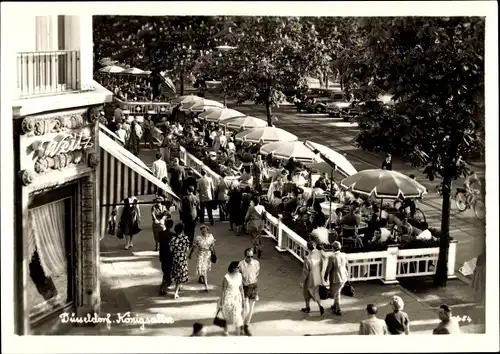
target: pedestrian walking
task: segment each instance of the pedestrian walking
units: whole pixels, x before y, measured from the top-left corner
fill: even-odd
[[[194,194],[196,194],[197,181],[195,177],[191,168],[186,168],[185,171],[186,172],[186,176],[184,180],[183,179],[182,190],[182,196],[187,195],[187,190],[189,186],[193,186]]]
[[[140,232],[140,228],[141,216],[139,208],[137,204],[137,199],[133,197],[123,199],[124,206],[121,209],[120,207],[118,220],[120,220],[119,225],[119,232],[124,236],[125,240],[125,245],[124,249],[127,250],[133,246],[133,236]]]
[[[174,283],[175,281],[175,288],[174,299],[179,298],[179,293],[182,284],[188,282],[188,262],[187,255],[189,248],[189,240],[187,236],[183,233],[183,225],[179,223],[174,227],[175,234],[172,238],[170,242],[170,248],[172,255],[172,263],[171,278]]]
[[[333,255],[329,258],[328,263],[326,270],[325,277],[325,282],[329,278],[330,286],[330,293],[333,300],[333,304],[332,309],[335,314],[341,316],[341,291],[348,279],[347,262],[347,257],[345,253],[340,252],[341,248],[340,242],[336,241],[333,244]]]
[[[243,306],[244,292],[243,288],[242,275],[239,271],[239,263],[236,261],[232,261],[228,267],[228,271],[223,277],[221,296],[218,302],[217,313],[220,311],[227,322],[224,331],[224,335],[229,336],[229,324],[234,325],[235,327],[235,334],[240,335],[241,331],[241,327],[243,324]]]
[[[197,251],[196,268],[196,275],[199,276],[198,283],[204,284],[206,293],[208,290],[208,278],[207,276],[211,269],[212,260],[211,259],[212,254],[215,254],[215,243],[216,241],[213,235],[209,231],[209,227],[203,224],[200,228],[201,235],[198,236],[194,239],[193,246],[189,255],[190,260],[195,250]]]
[[[249,248],[244,251],[245,259],[240,261],[238,266],[239,270],[242,275],[243,288],[244,292],[245,310],[243,327],[239,329],[246,335],[250,336],[249,326],[253,315],[255,304],[259,299],[258,292],[258,278],[260,271],[260,264],[258,260],[254,259],[254,253],[252,248]]]
[[[192,246],[194,239],[194,234],[195,230],[196,222],[198,215],[199,205],[200,205],[198,197],[193,194],[194,189],[191,185],[187,190],[187,195],[181,198],[181,206],[180,217],[182,222],[184,226],[184,231],[188,238],[190,243],[190,247]]]
[[[172,230],[174,223],[172,219],[168,219],[165,223],[166,230],[160,233],[159,238],[159,258],[163,275],[162,281],[159,294],[162,295],[166,295],[168,288],[172,283],[171,277],[172,265],[172,253],[170,249],[170,242],[176,234]]]
[[[152,171],[154,176],[161,181],[166,177],[168,178],[168,170],[166,162],[163,160],[163,156],[161,153],[157,153],[156,156],[156,160],[153,162],[152,167]]]
[[[200,203],[200,222],[202,223],[204,222],[205,208],[211,225],[215,224],[214,222],[212,210],[214,195],[214,185],[212,179],[206,175],[206,171],[202,169],[200,173],[201,177],[197,182],[197,189],[199,197]]]
[[[318,305],[322,317],[324,314],[324,309],[321,303],[319,292],[319,288],[322,283],[321,273],[323,268],[323,254],[316,247],[316,242],[308,241],[307,245],[309,253],[306,257],[305,256],[301,281],[301,285],[303,288],[303,294],[306,306],[300,310],[308,314],[310,311],[310,300],[313,299]]]
[[[229,215],[230,231],[235,231],[237,236],[239,235],[241,226],[240,225],[244,222],[240,221],[244,218],[244,214],[242,217],[241,205],[242,201],[242,192],[239,186],[231,189],[229,193],[228,192],[229,197],[227,205]]]
[[[458,319],[452,316],[452,311],[450,307],[444,304],[439,307],[438,316],[441,322],[439,324],[433,331],[433,334],[437,335],[446,334],[460,334],[461,332],[459,325]]]
[[[170,174],[170,186],[173,191],[177,196],[181,196],[182,190],[182,181],[183,183],[185,173],[183,167],[179,165],[179,160],[177,157],[173,159],[173,163],[172,168],[171,166],[169,170]]]
[[[152,149],[156,146],[154,146],[153,138],[153,134],[155,127],[155,125],[150,115],[146,114],[144,118],[144,138],[145,146],[149,145],[150,149]]]
[[[220,221],[222,222],[226,220],[228,216],[227,215],[227,211],[228,195],[230,187],[229,186],[229,182],[224,178],[226,178],[226,174],[225,173],[221,173],[221,177],[218,182],[217,189],[216,187],[217,202],[219,209]]]
[[[153,201],[154,203],[151,208],[152,222],[152,227],[153,235],[155,243],[155,251],[158,251],[159,247],[159,237],[160,233],[166,230],[165,224],[166,220],[171,218],[171,215],[169,211],[166,206],[162,204],[164,200],[162,196],[156,196]]]
[[[366,309],[368,316],[368,318],[361,321],[360,323],[358,335],[389,335],[388,329],[384,320],[377,318],[377,314],[378,310],[374,304],[368,304]]]
[[[261,244],[261,238],[262,230],[264,225],[264,221],[266,210],[261,204],[260,197],[253,197],[253,205],[249,206],[245,219],[245,223],[246,223],[248,227],[248,231],[251,237],[254,253],[256,253],[259,259],[260,259],[262,255]]]
[[[127,145],[127,149],[135,155],[137,156],[139,154],[140,150],[140,142],[143,134],[143,130],[137,118],[137,116],[132,122],[130,128],[130,132],[128,141]]]
[[[398,296],[393,296],[389,304],[392,307],[393,311],[386,316],[385,320],[388,330],[391,335],[399,335],[404,334],[409,335],[410,331],[409,327],[410,323],[407,313],[403,311],[404,307],[404,302],[402,298]]]

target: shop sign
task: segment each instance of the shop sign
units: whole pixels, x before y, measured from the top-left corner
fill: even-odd
[[[54,157],[60,154],[68,153],[79,150],[82,150],[93,147],[92,138],[89,136],[85,136],[80,133],[74,133],[70,134],[60,134],[55,138],[51,140],[47,141],[42,141],[35,150],[37,151],[37,156],[41,158]]]

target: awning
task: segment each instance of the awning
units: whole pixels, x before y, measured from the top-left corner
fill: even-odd
[[[100,180],[99,193],[101,208],[101,233],[105,230],[113,205],[120,203],[126,198],[134,196],[149,195],[155,194],[157,187],[161,188],[170,196],[172,201],[176,201],[180,199],[171,189],[168,185],[163,183],[153,175],[151,170],[142,161],[119,144],[100,131],[99,134],[99,141],[101,149],[100,156]]]
[[[100,134],[101,132],[105,134],[109,137],[114,141],[120,144],[120,145],[124,145],[124,141],[117,135],[106,127],[104,124],[100,123],[99,124]]]

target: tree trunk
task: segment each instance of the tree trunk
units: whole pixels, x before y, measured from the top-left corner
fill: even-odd
[[[272,126],[273,124],[272,120],[272,116],[271,103],[269,99],[266,99],[266,110],[267,120],[268,126]]]
[[[434,279],[434,285],[445,287],[447,285],[448,275],[448,256],[450,241],[449,228],[450,230],[450,220],[451,198],[452,178],[449,176],[443,176],[443,185],[442,194],[443,198],[442,209],[442,215],[440,239],[439,256]]]

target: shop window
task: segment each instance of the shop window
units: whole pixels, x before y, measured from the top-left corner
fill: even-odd
[[[29,210],[29,221],[30,231],[28,235],[29,263],[27,289],[27,303],[30,319],[33,323],[53,313],[71,303],[73,299],[71,248],[72,197],[45,204]]]

